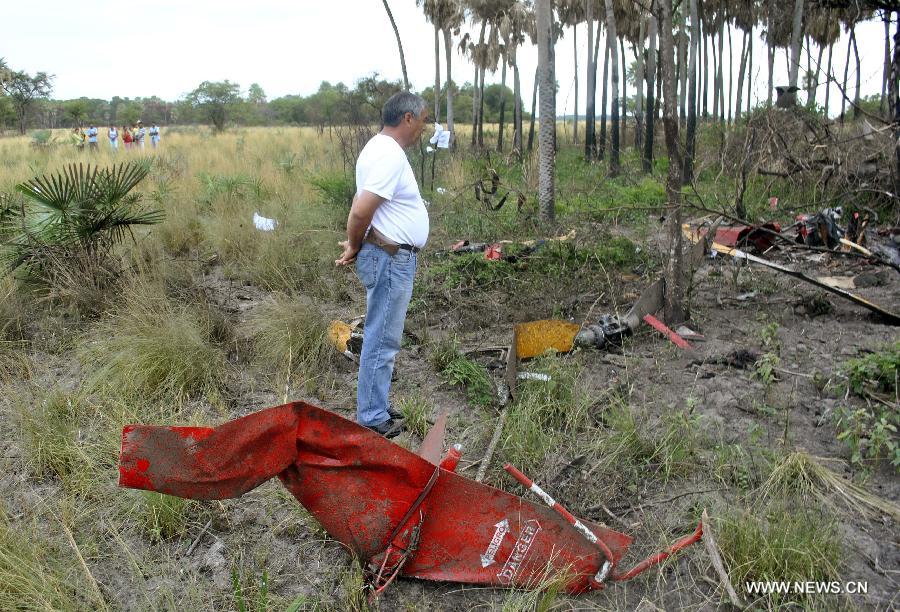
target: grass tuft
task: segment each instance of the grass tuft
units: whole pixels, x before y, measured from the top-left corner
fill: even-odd
[[[277,378],[300,378],[302,383],[309,386],[321,385],[330,371],[329,364],[333,349],[327,340],[328,321],[316,307],[286,296],[279,296],[258,306],[250,321],[258,363],[271,372]]]
[[[853,512],[876,517],[880,513],[890,516],[896,521],[900,521],[900,506],[890,501],[872,494],[860,486],[844,478],[822,464],[813,457],[802,451],[796,451],[784,455],[775,466],[766,482],[762,485],[761,490],[764,498],[790,493],[801,499],[815,498],[824,505],[836,508],[838,501]]]
[[[206,315],[176,303],[167,297],[158,283],[137,278],[127,290],[123,305],[98,325],[78,351],[81,361],[92,370],[86,381],[86,390],[146,400],[153,398],[217,397],[223,386],[226,369],[224,353],[211,342],[212,327]]]
[[[763,517],[747,512],[726,514],[717,528],[717,538],[733,582],[741,588],[747,581],[818,581],[827,582],[840,579],[840,562],[843,546],[834,523],[825,519],[821,513],[815,510],[792,507],[788,508],[770,508]],[[764,608],[799,603],[803,606],[819,607],[828,602],[823,599],[816,606],[815,595],[770,594],[766,603],[756,602],[755,607]]]

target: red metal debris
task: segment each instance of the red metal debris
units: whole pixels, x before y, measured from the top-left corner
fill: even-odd
[[[645,322],[664,335],[665,335],[677,346],[683,349],[691,349],[693,348],[687,341],[652,315],[648,314],[642,318]]]
[[[768,222],[755,226],[742,225],[718,226],[715,235],[714,242],[731,247],[747,248],[756,253],[763,253],[773,246],[775,235],[781,232],[780,223]],[[708,230],[705,226],[697,229],[699,237],[705,236]]]
[[[432,438],[423,450],[431,462],[349,420],[308,403],[296,402],[264,410],[213,428],[130,425],[123,429],[119,485],[195,499],[237,498],[275,475],[331,536],[368,562],[375,595],[400,575],[432,580],[443,580],[504,587],[536,588],[547,579],[566,576],[565,590],[574,594],[603,586],[594,579],[607,561],[616,566],[633,540],[629,536],[588,521],[579,521],[597,540],[597,544],[575,535],[569,521],[549,508],[464,477],[452,471],[459,459],[459,448],[453,446],[438,466]]]

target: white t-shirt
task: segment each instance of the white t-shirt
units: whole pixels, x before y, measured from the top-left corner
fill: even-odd
[[[429,230],[429,218],[412,169],[402,148],[393,137],[377,133],[364,147],[356,163],[356,174],[357,196],[364,189],[386,199],[374,212],[372,224],[382,235],[398,244],[409,244],[422,248],[427,241]]]

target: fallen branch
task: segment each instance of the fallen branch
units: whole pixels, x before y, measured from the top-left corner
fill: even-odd
[[[190,556],[199,543],[206,532],[210,527],[213,520],[210,518],[195,539],[186,552],[184,556]]]
[[[67,539],[79,562],[97,599],[98,604],[104,609],[108,609],[105,599],[96,580],[93,576],[84,559],[77,544],[74,539],[73,535],[69,529],[62,520],[58,518],[59,522],[62,527]]]
[[[505,407],[500,414],[487,450],[481,461],[478,472],[475,478],[476,482],[482,482],[499,440],[505,421],[507,414],[507,410]]]
[[[713,533],[710,520],[705,508],[702,513],[702,520],[704,527],[703,539],[706,550],[710,557],[712,564],[718,575],[727,593],[732,604],[742,610],[744,606],[735,590],[725,569]]]

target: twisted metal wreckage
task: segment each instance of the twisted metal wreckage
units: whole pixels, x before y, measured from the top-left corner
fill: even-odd
[[[451,447],[442,460],[447,414],[441,415],[416,454],[339,415],[304,402],[294,402],[260,411],[213,428],[136,425],[124,427],[120,460],[120,486],[203,500],[236,498],[276,476],[328,533],[366,563],[373,595],[379,594],[398,576],[503,587],[538,588],[554,579],[564,580],[563,590],[573,594],[604,588],[607,582],[629,580],[703,537],[703,524],[662,552],[648,557],[626,572],[618,568],[633,539],[598,523],[579,520],[517,469],[507,464],[504,469],[546,503],[541,505],[457,474],[455,469],[461,455],[459,444]],[[662,286],[660,281],[650,286],[627,314],[576,330],[562,330],[561,351],[573,344],[599,346],[625,336],[660,305]],[[510,391],[515,387],[517,359],[530,356],[515,338],[508,354],[507,374]],[[537,326],[539,348],[561,332],[556,327]],[[707,246],[701,240],[690,249],[692,264],[701,258]]]
[[[606,582],[628,580],[702,537],[702,525],[666,550],[623,572],[617,569],[633,538],[593,522],[578,520],[514,467],[507,465],[506,470],[548,504],[540,505],[455,473],[461,450],[456,444],[441,458],[447,414],[441,416],[416,454],[351,421],[309,403],[297,402],[269,408],[212,428],[130,425],[123,428],[119,485],[194,499],[237,498],[276,475],[329,534],[367,563],[374,595],[381,592],[398,576],[505,587],[538,588],[552,578],[563,577],[566,591],[574,594],[605,587]]]

